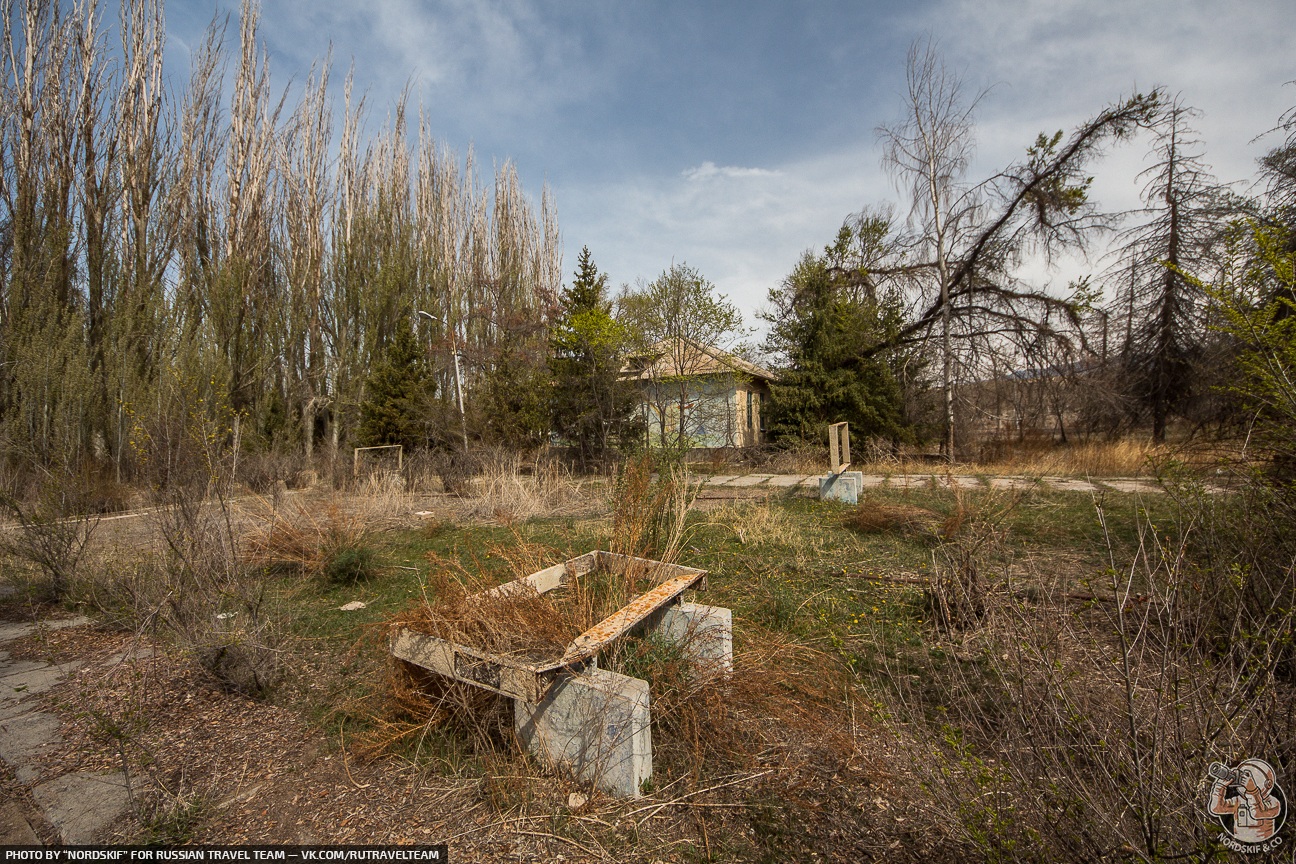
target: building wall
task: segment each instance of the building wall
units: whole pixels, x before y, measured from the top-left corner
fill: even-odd
[[[691,378],[686,381],[645,382],[642,415],[647,426],[647,439],[650,446],[669,446],[675,444],[680,432],[679,417],[683,401],[684,434],[688,448],[754,447],[764,441],[764,415],[762,409],[768,398],[768,387],[764,381],[739,379],[731,374]],[[664,433],[662,426],[663,415],[665,420]]]

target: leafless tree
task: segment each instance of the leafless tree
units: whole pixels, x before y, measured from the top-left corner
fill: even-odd
[[[917,219],[926,250],[932,262],[940,306],[942,377],[945,417],[945,450],[947,458],[954,461],[954,360],[951,342],[951,260],[953,242],[968,224],[976,222],[980,207],[980,190],[962,182],[974,151],[975,109],[987,91],[982,90],[970,98],[965,97],[965,83],[947,68],[931,41],[910,47],[906,66],[905,117],[897,123],[879,126],[877,132],[884,145],[884,164],[911,200],[911,216]]]
[[[1083,169],[1112,140],[1122,139],[1153,120],[1162,105],[1159,93],[1137,95],[1103,111],[1063,141],[1063,133],[1039,136],[1022,160],[974,187],[962,181],[972,149],[973,112],[984,93],[965,99],[965,85],[944,66],[932,45],[928,43],[911,48],[907,70],[906,118],[877,130],[886,150],[885,160],[910,197],[918,239],[898,246],[919,251],[858,275],[875,283],[896,279],[917,301],[908,324],[870,350],[870,354],[929,340],[938,329],[942,346],[947,458],[955,458],[953,393],[960,349],[972,364],[976,353],[993,347],[995,338],[1029,329],[1049,338],[1078,338],[1077,311],[1069,301],[1020,283],[1013,274],[1016,265],[1031,252],[1049,258],[1062,249],[1080,247],[1093,232],[1110,228],[1115,218],[1099,211],[1087,194],[1090,181]]]

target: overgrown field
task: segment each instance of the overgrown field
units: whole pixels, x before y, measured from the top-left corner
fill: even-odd
[[[1211,851],[1217,835],[1200,806],[1199,784],[1209,763],[1257,756],[1284,767],[1292,755],[1290,584],[1220,547],[1209,533],[1223,515],[1253,507],[1245,495],[1211,496],[1172,482],[1170,494],[1090,496],[1035,487],[1020,491],[884,490],[850,507],[793,494],[696,506],[678,475],[631,467],[618,479],[580,487],[581,509],[522,518],[497,505],[492,520],[470,517],[484,502],[419,517],[397,492],[352,499],[291,496],[277,502],[180,500],[152,515],[150,549],[78,548],[75,571],[55,570],[10,542],[9,579],[48,588],[106,622],[154,639],[232,695],[286,707],[308,719],[322,739],[378,771],[414,771],[427,788],[456,788],[443,805],[492,814],[464,824],[464,835],[507,836],[520,822],[570,856],[624,860],[1091,860],[1110,855],[1148,861]],[[469,590],[500,583],[596,548],[638,554],[710,570],[709,590],[690,599],[734,610],[735,671],[730,678],[699,680],[678,651],[651,638],[631,637],[600,662],[650,682],[655,774],[644,801],[610,801],[518,752],[504,700],[447,686],[389,659],[385,635],[392,622]],[[213,778],[191,778],[185,813],[229,793]],[[169,794],[141,788],[141,830],[155,831]],[[170,840],[204,839],[203,820],[180,820]],[[144,766],[149,749],[118,738],[119,759]]]

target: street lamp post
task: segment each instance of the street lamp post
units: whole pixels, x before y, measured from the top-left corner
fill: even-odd
[[[466,433],[466,424],[463,399],[463,387],[460,366],[459,352],[457,346],[457,335],[452,331],[452,341],[455,371],[456,393],[461,422],[461,431],[465,454],[468,450],[468,441]],[[417,310],[418,314],[449,327],[447,323],[442,319],[422,310]]]

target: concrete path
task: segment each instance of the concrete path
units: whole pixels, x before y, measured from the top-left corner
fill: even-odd
[[[83,771],[50,778],[43,776],[39,757],[51,747],[62,743],[57,715],[44,710],[37,696],[58,685],[65,676],[82,666],[81,660],[61,664],[12,658],[7,650],[0,647],[0,757],[12,770],[18,783],[26,788],[40,815],[33,814],[13,800],[0,807],[0,845],[38,843],[34,829],[42,818],[65,844],[89,844],[127,809],[128,799],[125,777],[118,771],[105,774]],[[0,646],[45,629],[49,630],[91,625],[89,618],[79,618],[31,623],[0,622]]]
[[[975,475],[948,475],[932,473],[920,474],[863,475],[863,488],[915,489],[919,488],[1006,489],[1024,489],[1039,485],[1054,490],[1092,494],[1108,491],[1128,493],[1164,493],[1164,488],[1154,480],[1146,478],[1098,478],[1082,479],[1059,477],[1015,477],[1011,476],[983,478]],[[749,474],[745,475],[729,475],[697,476],[704,485],[734,488],[763,489],[803,487],[818,489],[820,479],[824,474],[792,475]],[[1228,492],[1225,488],[1205,483],[1205,491],[1212,494]]]

